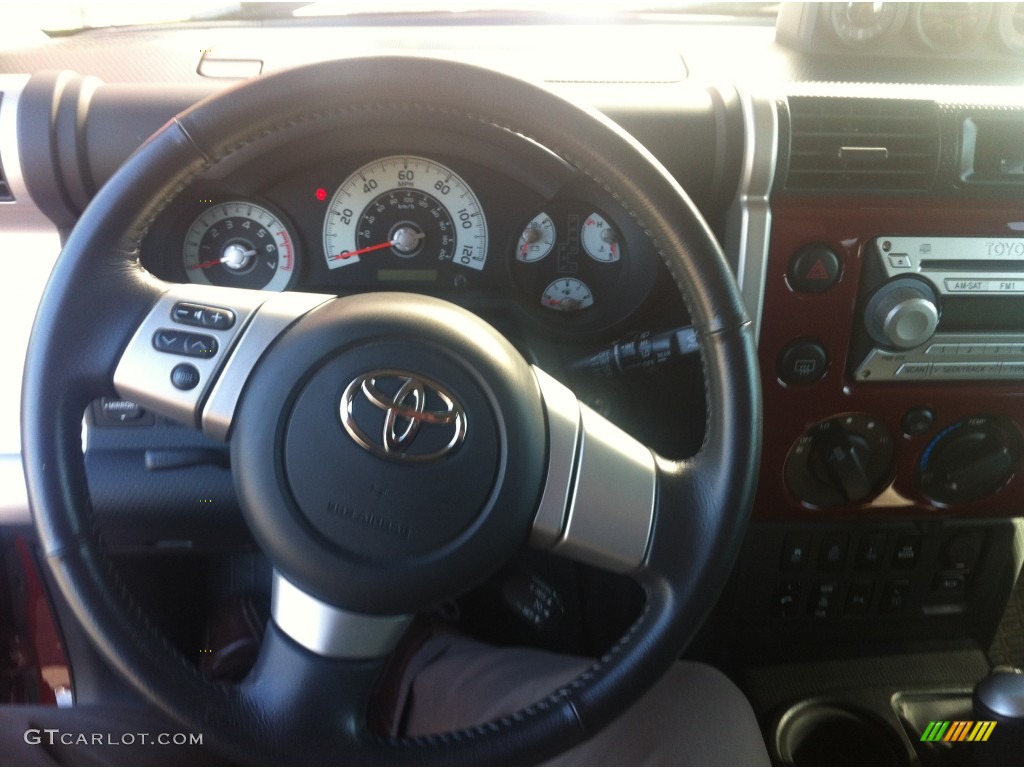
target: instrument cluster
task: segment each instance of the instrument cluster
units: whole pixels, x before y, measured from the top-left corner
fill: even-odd
[[[400,290],[429,293],[458,301],[458,295],[512,297],[521,308],[541,323],[563,330],[587,332],[619,324],[635,311],[652,291],[660,262],[643,232],[606,191],[571,177],[542,192],[482,163],[418,152],[363,152],[273,177],[251,172],[216,182],[201,181],[167,208],[143,243],[142,265],[163,279],[254,289],[312,291],[342,294],[376,290]]]

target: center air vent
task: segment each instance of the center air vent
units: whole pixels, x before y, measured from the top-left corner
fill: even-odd
[[[933,102],[847,98],[791,97],[789,101],[791,140],[789,166],[786,184],[787,190],[855,192],[872,191],[876,192],[926,190],[933,186],[939,161],[939,128],[936,108]]]

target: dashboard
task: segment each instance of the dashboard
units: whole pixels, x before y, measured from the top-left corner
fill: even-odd
[[[650,16],[538,24],[517,16],[394,24],[379,17],[345,23],[360,34],[352,54],[424,50],[525,76],[602,111],[638,138],[689,194],[723,246],[756,331],[764,409],[763,450],[750,536],[717,617],[726,630],[706,640],[706,653],[756,663],[831,654],[887,653],[914,644],[990,640],[1024,556],[1020,518],[1024,500],[1024,112],[1020,9],[1024,4],[793,4],[784,4],[777,20]],[[678,289],[646,234],[612,194],[555,156],[456,131],[441,116],[428,126],[392,116],[350,131],[305,137],[199,177],[155,214],[138,252],[143,268],[170,282],[344,295],[381,291],[424,293],[459,304],[493,324],[526,358],[567,383],[580,399],[667,457],[693,456],[704,440],[705,394],[697,346]],[[234,81],[323,58],[336,42],[336,29],[271,23],[211,30],[202,24],[119,33],[96,31],[1,55],[0,150],[8,199],[0,204],[0,235],[8,252],[36,252],[0,290],[9,307],[17,354],[27,342],[30,317],[62,238],[102,184],[146,137],[177,113]],[[112,395],[85,414],[91,491],[113,547],[125,552],[214,551],[244,534],[222,448]],[[0,448],[9,496],[0,503],[0,524],[27,524],[17,433],[18,380],[1,389]],[[154,469],[145,462],[157,453],[168,461]]]
[[[464,136],[454,142],[439,129],[431,142],[420,130],[414,143],[380,144],[380,148],[320,157],[282,147],[275,162],[241,170],[227,178],[203,182],[183,194],[156,222],[142,250],[142,265],[167,280],[233,287],[346,294],[377,290],[409,290],[453,299],[500,302],[518,323],[578,337],[623,324],[652,293],[659,264],[642,233],[609,194],[584,184],[564,168],[509,163],[506,151],[502,165],[480,159],[499,152],[478,145],[472,153]],[[461,157],[449,154],[454,143],[463,148]],[[345,145],[360,144],[359,138],[347,135]],[[388,126],[399,143],[400,127]]]

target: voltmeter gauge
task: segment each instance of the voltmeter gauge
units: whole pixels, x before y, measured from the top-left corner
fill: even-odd
[[[516,260],[523,262],[532,262],[539,261],[547,256],[551,251],[555,243],[556,233],[554,222],[546,213],[540,213],[531,220],[524,229],[519,239],[516,252]]]
[[[541,296],[541,304],[545,307],[554,311],[565,312],[577,312],[593,306],[594,302],[593,294],[588,286],[578,278],[559,278],[548,285]]]
[[[594,212],[585,219],[581,234],[581,241],[584,251],[594,260],[604,263],[611,263],[619,261],[621,257],[621,249],[619,243],[619,235],[603,216]]]
[[[193,221],[186,233],[182,256],[186,276],[191,282],[220,286],[281,291],[287,287],[295,274],[296,258],[294,240],[282,218],[263,206],[243,201],[230,201],[211,206]]]

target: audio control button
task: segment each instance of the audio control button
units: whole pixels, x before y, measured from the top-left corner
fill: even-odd
[[[992,362],[981,362],[977,363],[932,363],[932,375],[947,378],[973,379],[984,378],[993,378],[1000,375],[1000,364]]]
[[[907,363],[900,366],[895,373],[895,378],[908,379],[916,379],[927,378],[931,373],[933,364],[929,363]]]
[[[929,356],[936,356],[953,357],[957,356],[960,344],[944,343],[937,343],[929,346],[927,349],[925,354]]]
[[[932,285],[924,280],[911,277],[902,277],[890,280],[876,289],[869,299],[864,310],[865,328],[873,340],[886,349],[895,350],[910,350],[927,343],[932,337],[938,327],[940,316],[938,298]]]
[[[1017,379],[1024,378],[1024,363],[1002,363],[999,372],[1000,377]]]
[[[974,357],[982,356],[987,357],[993,354],[992,349],[993,345],[982,343],[963,343],[959,345],[959,356]]]

